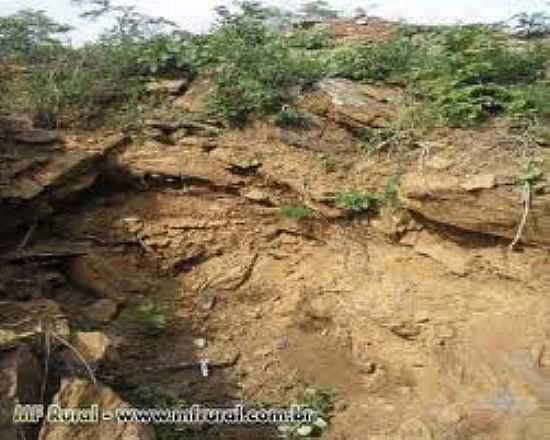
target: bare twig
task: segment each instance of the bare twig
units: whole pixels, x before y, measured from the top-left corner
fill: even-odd
[[[75,354],[86,369],[91,380],[93,384],[97,386],[98,384],[92,369],[82,354],[72,345],[66,340],[54,332],[50,330],[51,335],[57,340],[72,351]]]
[[[509,246],[509,250],[514,250],[515,247],[521,239],[523,232],[527,222],[528,217],[531,204],[532,194],[531,184],[529,182],[525,182],[522,200],[524,207],[522,218],[517,231],[514,239]]]
[[[18,252],[22,252],[24,250],[33,234],[37,226],[37,222],[34,222],[29,228],[24,238],[20,244],[18,245],[17,250]]]
[[[1,324],[3,325],[0,327],[7,328],[14,328],[29,322],[32,321],[32,318],[25,318],[21,320],[14,323]],[[0,305],[3,304],[10,304],[8,303],[0,303]]]
[[[103,239],[94,235],[88,235],[81,237],[84,239],[92,242],[102,246],[115,246],[124,245],[143,246],[136,240],[117,240],[111,241]]]
[[[0,256],[0,261],[4,262],[13,263],[18,263],[30,261],[44,261],[60,259],[75,258],[87,255],[87,252],[62,252],[58,253],[42,252],[22,252],[18,253],[13,253],[8,255],[4,255]]]
[[[49,367],[51,348],[51,341],[49,332],[44,332],[45,344],[45,352],[46,350],[44,361],[44,373],[42,386],[41,393],[41,401],[44,402],[45,400],[46,389],[48,380],[49,372]]]
[[[429,145],[424,144],[423,146],[422,144],[421,161],[421,172],[424,183],[428,192],[428,194],[431,194],[431,190],[429,186],[425,171],[426,163],[426,162],[429,157],[431,153],[431,149]]]

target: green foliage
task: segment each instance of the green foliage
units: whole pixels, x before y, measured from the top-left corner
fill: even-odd
[[[148,336],[156,336],[161,334],[166,331],[170,324],[169,316],[166,313],[161,307],[152,303],[147,303],[136,306],[130,307],[124,310],[121,316],[122,321],[125,323],[135,327]]]
[[[400,176],[396,175],[388,180],[384,188],[381,198],[381,202],[385,204],[392,205],[396,205],[398,198],[398,193],[400,181]]]
[[[152,384],[133,386],[128,394],[129,401],[137,408],[150,409],[150,408],[167,409],[173,409],[185,406],[186,402],[178,399],[167,393],[165,389],[159,385]],[[163,424],[159,424],[154,427],[157,435],[158,440],[179,440],[192,439],[195,437],[190,427],[179,427],[175,425]]]
[[[281,206],[280,211],[281,216],[297,221],[302,220],[310,216],[311,210],[307,207],[303,205],[299,205],[293,204],[295,205],[285,205]]]
[[[478,26],[465,26],[461,27],[452,27],[435,34],[431,42],[436,46],[439,45],[442,50],[440,54],[438,70],[447,76],[452,76],[458,85],[493,84],[505,85],[520,82],[531,82],[542,77],[547,57],[540,48],[524,48],[514,47],[500,35],[491,30]]]
[[[492,116],[509,111],[517,113],[539,113],[545,111],[547,92],[542,84],[549,55],[548,50],[539,45],[516,45],[507,37],[487,27],[474,25],[442,27],[424,31],[413,39],[410,29],[405,27],[393,40],[345,49],[335,53],[329,63],[331,75],[341,76],[354,80],[389,80],[407,84],[432,107],[432,113],[445,123],[455,126],[465,126],[477,124]]]
[[[542,82],[529,85],[519,86],[510,90],[512,99],[507,109],[510,114],[521,115],[546,116],[550,115],[550,84],[547,82]]]
[[[355,213],[361,213],[365,212],[379,204],[380,199],[377,195],[367,192],[362,192],[354,190],[340,192],[336,198],[336,204],[340,207],[351,211]]]
[[[114,19],[116,25],[105,33],[99,41],[77,49],[65,44],[59,38],[70,28],[53,21],[40,12],[25,11],[0,19],[0,58],[30,60],[37,68],[33,69],[28,94],[28,105],[36,114],[36,120],[44,125],[56,126],[68,119],[91,120],[127,108],[139,110],[138,102],[148,75],[183,76],[192,77],[205,67],[214,74],[216,92],[212,105],[215,112],[235,125],[243,124],[253,117],[276,113],[275,122],[281,126],[304,127],[307,121],[295,110],[281,110],[302,90],[328,75],[363,81],[385,81],[409,86],[434,119],[453,126],[467,126],[477,124],[495,115],[508,114],[537,118],[550,112],[550,92],[545,77],[549,55],[542,42],[518,41],[485,26],[454,26],[422,29],[420,34],[405,26],[392,40],[345,48],[332,48],[331,36],[318,31],[302,31],[287,35],[280,30],[294,19],[291,13],[253,1],[238,2],[238,13],[220,7],[218,25],[208,34],[195,36],[177,30],[170,21],[140,14],[133,7],[113,5],[110,0],[73,0],[87,7],[82,16],[93,19],[106,15]],[[325,1],[316,1],[304,6],[305,15],[336,16]],[[364,141],[366,151],[386,140],[386,133],[379,131]],[[536,27],[543,16],[517,19],[526,26]]]
[[[520,180],[521,183],[526,183],[533,186],[544,180],[544,171],[533,161],[529,161],[523,174],[521,175]]]
[[[469,126],[481,122],[491,115],[495,115],[502,112],[511,99],[510,95],[506,89],[500,86],[492,85],[470,85],[463,87],[444,87],[438,90],[432,89],[434,96],[433,106],[440,114],[449,125],[456,126]]]
[[[367,155],[369,155],[375,152],[376,148],[385,142],[391,139],[396,137],[396,131],[391,128],[369,128],[364,135],[363,142],[361,146],[361,150]]]
[[[316,152],[315,157],[322,165],[326,173],[332,173],[336,171],[338,163],[336,159],[325,153],[317,153]]]
[[[37,65],[32,71],[27,94],[28,105],[34,113],[36,122],[44,126],[53,127],[59,126],[72,117],[84,121],[98,116],[102,117],[111,116],[113,109],[137,109],[137,105],[132,105],[141,95],[145,75],[156,73],[169,74],[177,72],[191,75],[200,56],[193,51],[194,45],[186,36],[175,32],[167,34],[160,31],[170,25],[165,20],[147,17],[136,12],[132,8],[113,6],[107,0],[88,1],[97,8],[83,14],[89,17],[98,17],[104,14],[114,14],[116,26],[105,33],[98,42],[88,44],[78,49],[70,46],[50,43],[52,33],[64,30],[63,26],[52,23],[45,16],[39,15],[37,23],[25,21],[22,25],[33,38],[18,37],[27,53],[44,52],[47,47],[51,55],[33,61]],[[40,32],[34,29],[40,24]],[[53,55],[52,48],[57,48]]]
[[[345,49],[335,54],[330,64],[330,72],[332,76],[337,76],[359,81],[372,80],[386,80],[409,71],[413,60],[418,49],[407,39],[403,38],[397,38],[388,42],[358,46]]]
[[[32,72],[29,89],[29,106],[33,108],[37,122],[45,126],[54,127],[63,122],[63,118],[73,110],[90,117],[101,112],[106,108],[125,103],[139,95],[141,84],[140,76],[144,73],[143,68],[137,61],[139,54],[139,46],[124,44],[119,45],[102,43],[86,46],[78,50],[68,50],[56,60],[41,66]]]
[[[330,48],[333,44],[333,36],[326,32],[313,30],[304,30],[293,33],[288,40],[291,47],[299,48],[303,48],[309,50],[316,50]]]
[[[132,387],[129,393],[129,398],[136,407],[147,408],[172,408],[183,405],[185,403],[178,400],[171,395],[167,394],[164,388],[158,385],[152,384],[146,385],[139,385]]]
[[[284,106],[284,108],[275,115],[275,124],[280,127],[287,128],[306,128],[309,122],[306,116],[297,110]]]
[[[174,29],[177,26],[171,21],[161,17],[153,17],[139,13],[134,6],[126,6],[113,4],[110,0],[72,0],[72,3],[81,6],[88,6],[89,8],[81,14],[81,17],[93,20],[106,16],[112,18],[115,22],[114,26],[106,31],[102,36],[102,40],[114,43],[128,43],[143,42]]]
[[[512,27],[516,34],[524,38],[539,38],[550,34],[550,15],[543,12],[530,13],[532,14],[524,13],[518,14],[511,19],[514,23]]]
[[[168,35],[159,35],[139,45],[139,54],[137,61],[144,69],[147,73],[157,75],[169,75],[186,73],[193,76],[199,68],[211,62],[210,58],[203,42],[203,38],[199,36],[192,37],[175,33]]]
[[[296,423],[288,425],[283,425],[279,426],[279,431],[284,439],[291,440],[303,438],[320,437],[328,426],[327,420],[333,408],[334,395],[331,393],[312,388],[306,388],[298,398],[300,407],[311,412],[313,417],[312,422],[308,424],[304,423]]]
[[[430,102],[434,112],[447,124],[455,126],[468,126],[477,124],[492,116],[506,112],[519,113],[540,112],[545,104],[526,95],[533,86],[540,90],[538,83],[544,76],[548,53],[540,47],[528,46],[515,46],[500,34],[480,26],[447,27],[428,35],[427,42],[431,49],[417,58],[409,77],[417,83],[421,92]]]
[[[314,0],[303,4],[300,11],[306,20],[313,19],[322,20],[339,18],[339,14],[337,10],[333,9],[328,1],[322,0]]]
[[[305,86],[312,83],[322,76],[322,65],[314,58],[301,51],[293,50],[281,34],[273,32],[259,20],[246,14],[226,18],[218,30],[211,35],[207,44],[208,51],[220,68],[217,77],[217,91],[214,106],[218,113],[235,124],[243,124],[253,114],[265,114],[277,110],[286,102],[290,100],[289,89],[294,86]]]
[[[58,49],[62,44],[59,38],[71,30],[70,26],[60,24],[51,19],[42,11],[26,10],[22,10],[12,15],[0,17],[0,59],[13,58],[32,59],[37,58],[41,58]]]

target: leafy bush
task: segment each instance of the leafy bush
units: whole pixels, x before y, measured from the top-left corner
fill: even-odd
[[[450,125],[459,126],[475,125],[491,116],[512,110],[517,113],[526,112],[530,105],[537,111],[543,108],[538,104],[528,104],[534,100],[517,102],[521,94],[513,91],[519,87],[527,92],[531,84],[535,84],[544,77],[548,53],[538,47],[514,47],[510,41],[499,34],[487,28],[478,26],[446,27],[427,36],[427,44],[432,48],[415,62],[409,77],[417,84],[422,94],[430,100],[434,112]]]
[[[137,306],[131,307],[123,311],[120,318],[125,322],[136,327],[148,336],[155,336],[163,333],[168,328],[170,321],[168,316],[165,311],[157,305],[150,303],[146,303]]]
[[[514,23],[513,28],[517,35],[526,38],[539,38],[550,34],[550,15],[543,12],[537,12],[532,14],[524,13],[518,14],[511,19]]]
[[[303,205],[285,205],[280,208],[280,213],[283,217],[295,220],[302,220],[308,217],[311,213],[310,209]]]
[[[60,37],[70,31],[72,27],[58,23],[50,18],[43,11],[23,10],[9,16],[0,17],[0,58],[22,58],[26,60],[38,58],[40,59],[47,55],[51,52],[59,49],[62,44]]]
[[[509,92],[504,88],[500,86],[490,85],[470,85],[462,87],[450,87],[447,89],[443,89],[434,96],[434,106],[446,122],[453,126],[468,126],[481,122],[491,115],[495,115],[502,112],[511,99]]]
[[[81,116],[90,117],[101,113],[106,108],[125,103],[130,99],[137,96],[141,88],[140,76],[144,73],[143,67],[138,63],[139,52],[138,47],[126,44],[120,45],[102,43],[87,46],[78,50],[67,50],[65,54],[54,61],[35,69],[31,76],[29,92],[29,105],[34,108],[36,122],[40,125],[54,127],[62,123],[65,116],[74,111]]]
[[[340,14],[336,10],[331,7],[329,2],[325,0],[314,0],[304,3],[301,7],[301,13],[303,17],[307,20],[322,20],[333,19],[338,18]]]
[[[489,29],[477,26],[464,26],[445,29],[434,38],[433,44],[437,45],[439,41],[443,50],[440,62],[444,74],[453,76],[459,85],[468,85],[486,83],[493,83],[502,85],[520,82],[530,82],[542,77],[547,56],[538,48],[531,48],[525,49],[515,48],[500,35]]]
[[[214,59],[220,66],[217,82],[217,92],[214,104],[217,111],[230,121],[237,124],[244,123],[251,114],[265,114],[280,109],[282,105],[290,99],[289,89],[294,86],[305,86],[319,79],[322,74],[322,66],[317,60],[301,51],[293,50],[282,36],[269,30],[261,21],[246,15],[242,15],[225,21],[218,30],[211,35],[207,46]]]
[[[540,116],[546,116],[550,115],[550,85],[546,82],[543,82],[534,84],[510,89],[510,92],[513,98],[507,108],[508,112],[512,114]]]
[[[291,35],[288,40],[291,47],[299,48],[303,48],[309,50],[316,50],[328,48],[332,46],[333,41],[333,37],[326,32],[311,30],[304,30],[302,31],[296,32]]]
[[[361,147],[361,149],[367,156],[374,152],[376,148],[386,141],[396,137],[396,131],[391,128],[373,128],[368,129],[365,133]]]
[[[138,62],[142,65],[146,72],[152,74],[167,75],[187,73],[189,75],[193,75],[197,73],[198,69],[212,62],[213,58],[209,52],[205,42],[205,38],[198,36],[191,36],[174,33],[170,35],[159,35],[141,44],[140,46]]]
[[[355,213],[360,213],[365,212],[374,207],[378,204],[380,200],[378,196],[367,192],[361,192],[353,190],[339,193],[336,198],[336,202],[339,207],[349,210]]]
[[[300,128],[306,128],[308,125],[308,120],[306,116],[300,112],[294,109],[285,106],[284,108],[275,115],[275,124],[280,127],[289,128],[295,127]]]
[[[313,417],[311,423],[295,423],[287,425],[280,425],[278,429],[283,439],[290,440],[304,438],[320,437],[328,426],[327,420],[333,407],[334,394],[313,388],[306,388],[301,394],[298,399],[302,408],[311,412]]]
[[[388,42],[359,46],[343,50],[336,54],[331,61],[330,72],[332,76],[337,76],[359,81],[372,80],[386,80],[393,76],[408,72],[411,68],[411,64],[418,49],[407,39],[399,37]]]

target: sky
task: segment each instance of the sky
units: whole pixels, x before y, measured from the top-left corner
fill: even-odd
[[[546,0],[378,0],[331,0],[330,2],[336,9],[350,11],[359,6],[367,6],[373,3],[379,4],[373,11],[374,15],[390,19],[399,19],[428,24],[440,24],[482,22],[493,22],[506,19],[519,12],[550,11]],[[183,28],[195,32],[206,31],[213,20],[213,8],[218,5],[228,3],[230,0],[115,0],[116,3],[134,5],[142,12],[155,16],[163,16],[180,24]],[[105,25],[105,22],[96,23],[84,22],[78,19],[78,9],[72,6],[70,0],[0,0],[0,15],[6,15],[25,8],[44,10],[51,16],[61,22],[72,24],[79,30],[70,36],[76,42],[83,41],[95,37]],[[265,3],[292,9],[305,1],[302,0],[266,0]]]

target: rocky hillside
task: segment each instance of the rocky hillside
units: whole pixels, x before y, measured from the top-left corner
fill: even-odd
[[[279,111],[236,124],[211,109],[221,90],[215,71],[206,69],[196,75],[158,76],[148,82],[141,121],[124,127],[109,124],[89,129],[66,123],[54,131],[14,110],[0,117],[0,395],[0,439],[80,440],[89,439],[236,439],[307,438],[313,435],[336,440],[541,440],[550,436],[550,252],[550,142],[544,113],[537,116],[537,123],[493,109],[475,124],[422,124],[413,117],[423,113],[421,93],[396,81],[355,79],[344,71],[289,90],[289,101]],[[298,402],[313,406],[328,426],[152,426],[143,424],[103,422],[96,425],[12,424],[13,408],[20,402],[79,407],[97,403],[105,410],[122,406],[163,407],[195,403],[219,407],[235,405],[285,407]],[[337,46],[391,39],[396,25],[367,21],[360,23],[339,21],[319,26],[332,32]],[[465,103],[440,100],[441,113]],[[202,376],[199,362],[209,360],[210,375]]]

